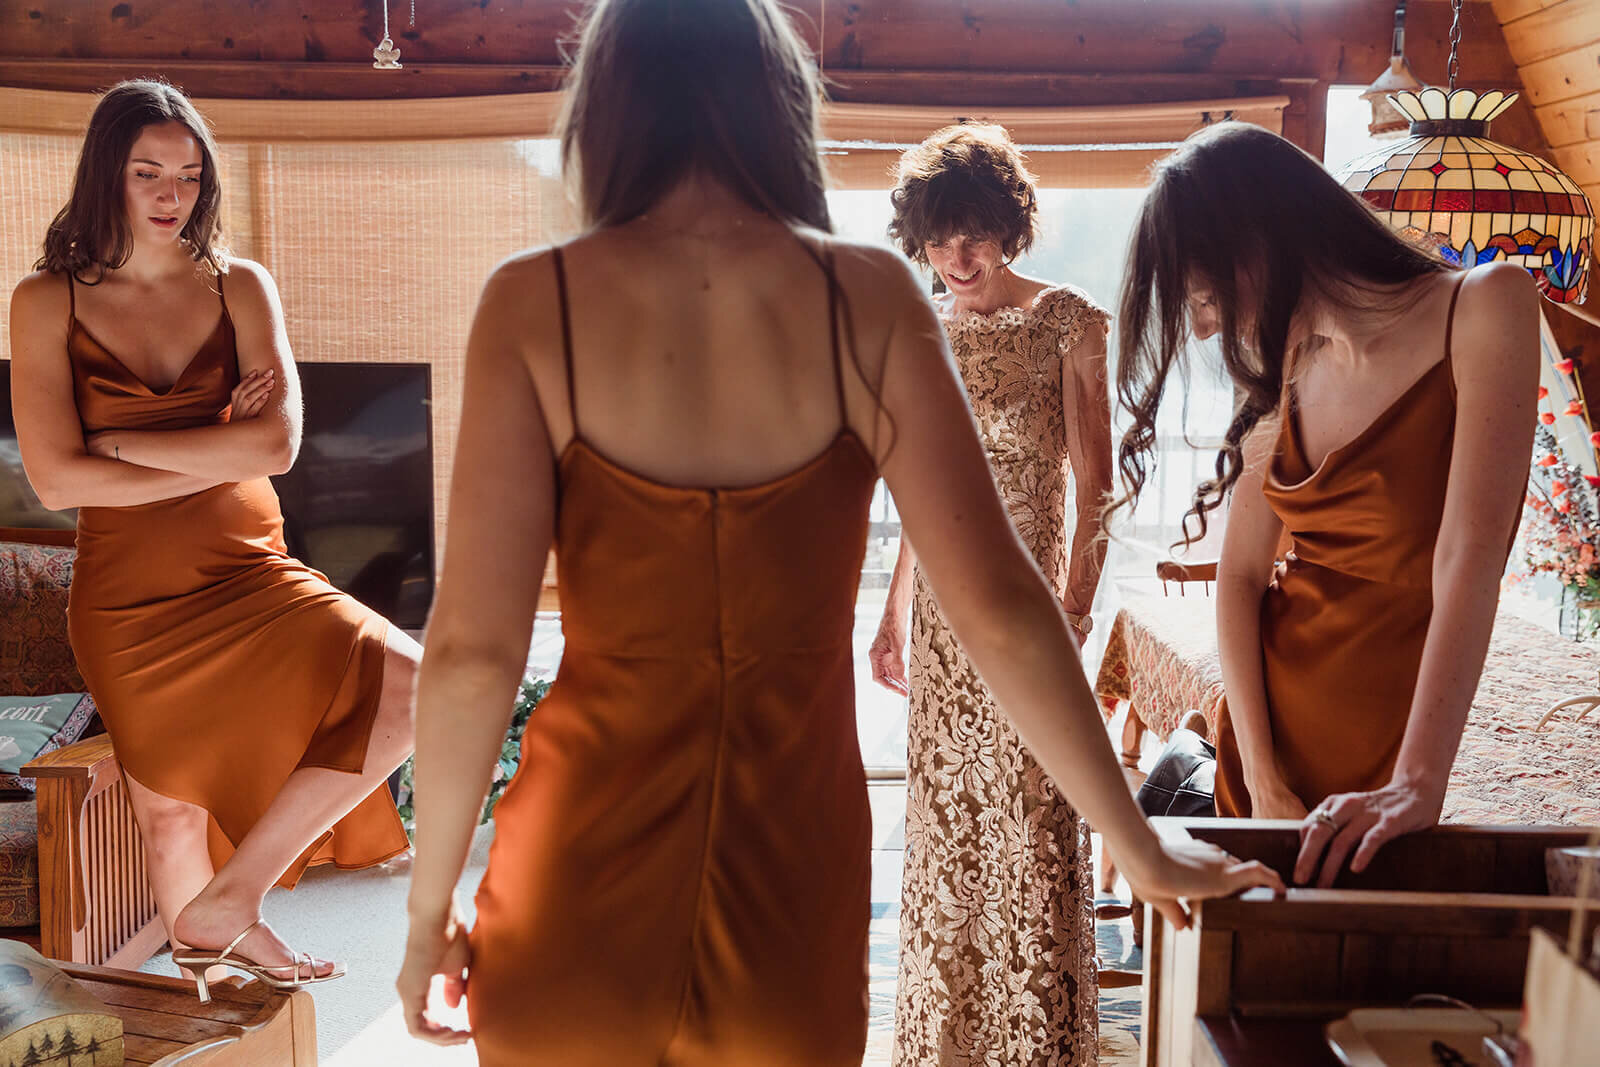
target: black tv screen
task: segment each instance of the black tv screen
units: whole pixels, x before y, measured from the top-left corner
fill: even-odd
[[[281,501],[288,551],[403,629],[422,629],[432,600],[434,583],[433,496],[430,367],[426,364],[306,363],[297,365],[305,400],[302,444],[296,464],[287,474],[271,479]],[[52,512],[42,507],[25,477],[12,418],[9,361],[0,361],[0,526],[70,529],[76,521],[73,511]]]

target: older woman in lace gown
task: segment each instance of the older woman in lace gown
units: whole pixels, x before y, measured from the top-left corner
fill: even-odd
[[[894,1063],[907,1066],[938,1063],[1078,1065],[1097,1062],[1097,1007],[1089,830],[1019,740],[953,636],[917,566],[912,545],[903,541],[871,659],[874,680],[910,698],[906,840]],[[1107,314],[1080,291],[1018,274],[1008,264],[1032,244],[1037,206],[1033,180],[1005,131],[998,126],[960,125],[936,133],[902,159],[890,232],[908,255],[934,269],[950,291],[939,302],[943,321],[1010,518],[1059,598],[1081,642],[1105,556],[1099,516],[1112,480],[1110,418],[1106,374]],[[1075,481],[1074,507],[1068,507],[1069,473]]]

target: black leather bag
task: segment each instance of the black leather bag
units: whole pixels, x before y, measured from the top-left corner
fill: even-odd
[[[1216,815],[1214,792],[1216,761],[1216,749],[1197,733],[1186,729],[1178,729],[1173,732],[1146,780],[1137,791],[1136,802],[1147,816],[1211,817]]]

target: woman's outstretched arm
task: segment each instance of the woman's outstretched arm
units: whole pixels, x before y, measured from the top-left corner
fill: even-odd
[[[469,962],[464,931],[454,912],[454,895],[525,669],[545,562],[553,537],[556,486],[551,448],[524,352],[525,338],[542,336],[551,324],[538,318],[551,309],[527,298],[529,292],[555,292],[548,255],[516,258],[497,269],[485,287],[468,340],[462,417],[453,476],[444,567],[428,627],[417,692],[415,776],[416,807],[415,856],[409,900],[410,936],[398,987],[408,1027],[414,1035],[443,1043],[463,1042],[468,1035],[437,1025],[424,1014],[432,975],[444,973],[447,1000],[460,1002]]]

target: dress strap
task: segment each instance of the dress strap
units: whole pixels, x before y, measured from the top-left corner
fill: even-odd
[[[69,268],[65,273],[68,282],[69,290],[69,325],[75,321],[75,291],[74,270]]]
[[[223,311],[227,314],[227,306],[223,286],[224,272],[219,270],[215,275],[216,288]]]
[[[556,280],[562,335],[563,350],[570,418],[572,423],[572,433],[574,437],[580,437],[575,394],[573,355],[568,304],[567,285],[562,247],[556,246],[551,250]]]
[[[828,299],[828,317],[832,357],[841,430],[848,425],[848,411],[846,404],[839,339],[838,304],[838,286],[834,268],[834,257],[832,247],[824,245],[824,269],[827,277]]]

